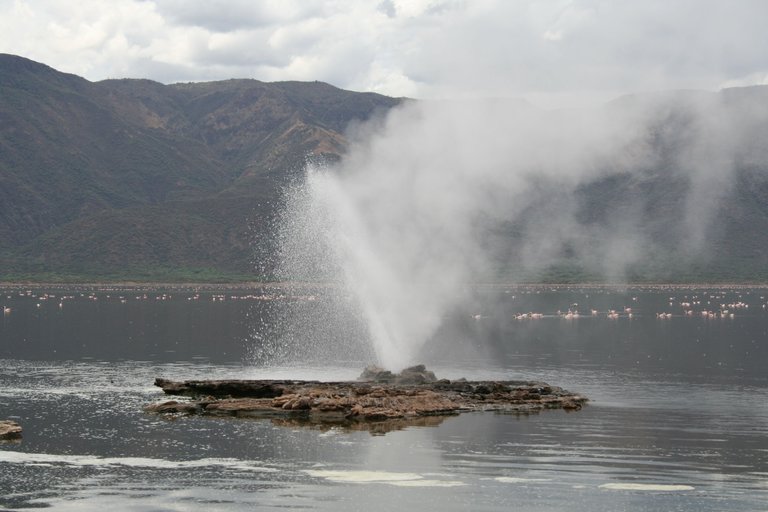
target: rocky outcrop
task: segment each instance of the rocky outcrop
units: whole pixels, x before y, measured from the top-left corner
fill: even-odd
[[[282,395],[286,388],[302,382],[307,384],[310,382],[304,381],[274,380],[191,380],[180,382],[157,378],[154,385],[161,387],[167,394],[186,396],[200,396],[204,395],[219,396],[259,398],[274,398]]]
[[[391,371],[372,365],[366,368],[357,380],[391,384],[423,384],[437,381],[435,374],[427,370],[424,365],[417,365],[405,369],[399,374],[393,374]]]
[[[453,415],[470,411],[491,411],[524,414],[550,409],[578,410],[587,402],[587,398],[544,383],[524,381],[475,381],[438,379],[421,364],[396,374],[380,368],[367,367],[358,381],[330,382],[287,380],[245,380],[173,381],[158,378],[155,383],[168,394],[191,396],[192,400],[175,400],[159,402],[145,407],[148,412],[168,414],[196,414],[212,416],[258,417],[309,424],[366,425],[362,428],[379,424],[388,423],[400,428],[409,422],[423,421],[424,418]]]
[[[8,420],[0,421],[0,441],[16,440],[21,439],[22,435],[22,430],[21,426],[17,423],[13,421]]]

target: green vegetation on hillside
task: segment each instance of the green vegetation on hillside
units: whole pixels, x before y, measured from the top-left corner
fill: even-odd
[[[17,56],[0,54],[0,281],[148,281],[227,282],[269,279],[271,222],[280,206],[283,188],[301,177],[307,159],[337,160],[347,151],[347,127],[383,114],[404,101],[375,94],[344,91],[325,83],[243,80],[165,85],[147,80],[110,80],[94,83]],[[519,243],[552,215],[546,195],[513,221],[497,227],[499,267],[493,278],[501,282],[768,282],[768,122],[751,105],[768,105],[768,86],[709,93],[672,93],[649,137],[657,158],[636,170],[595,173],[601,177],[579,187],[573,200],[576,220],[587,228],[621,227],[623,221],[639,227],[639,233],[654,249],[647,261],[638,261],[620,273],[595,267],[564,245],[561,256],[532,270],[512,272],[521,259]],[[687,143],[697,128],[686,113],[687,103],[713,97],[734,120],[743,115],[745,123],[736,123],[741,137],[728,182],[722,184],[722,202],[693,206],[712,222],[701,255],[687,248],[686,218],[691,214],[683,198],[695,173],[677,172],[691,150]],[[605,108],[639,108],[642,97],[626,97]]]
[[[300,173],[307,157],[336,158],[345,150],[344,128],[352,121],[363,121],[398,104],[399,100],[374,94],[347,92],[323,83],[266,83],[250,80],[165,85],[145,80],[111,80],[93,83],[17,56],[0,55],[0,279],[74,280],[95,278],[108,279],[228,281],[253,277],[254,247],[269,234],[268,224],[284,186]]]

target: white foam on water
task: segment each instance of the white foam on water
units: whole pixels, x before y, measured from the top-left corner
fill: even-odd
[[[305,472],[311,476],[339,483],[378,484],[384,484],[405,487],[452,487],[464,485],[461,481],[444,480],[424,479],[422,475],[414,473],[407,473],[376,471],[352,471],[330,470],[306,470]]]
[[[344,482],[367,483],[373,482],[380,483],[384,482],[416,480],[421,479],[421,475],[413,473],[399,473],[379,471],[351,471],[329,470],[306,470],[306,473],[312,476],[338,482]]]
[[[688,491],[696,489],[692,486],[686,485],[656,484],[626,483],[607,483],[599,486],[599,488],[613,490],[624,490],[647,491],[676,492],[674,491]]]
[[[388,485],[392,485],[400,487],[455,487],[468,485],[461,481],[433,480],[423,479],[421,480],[398,481],[392,482],[387,482]]]
[[[18,464],[48,466],[55,464],[59,464],[84,467],[98,467],[119,466],[135,468],[164,469],[180,469],[210,467],[220,467],[230,469],[263,473],[277,471],[276,469],[259,466],[255,462],[224,458],[207,458],[192,460],[177,460],[157,459],[141,457],[101,457],[89,455],[65,455],[41,453],[30,453],[15,451],[0,451],[0,462]]]
[[[527,483],[546,482],[551,481],[550,479],[538,478],[533,478],[511,477],[505,477],[495,477],[494,480],[503,483]]]

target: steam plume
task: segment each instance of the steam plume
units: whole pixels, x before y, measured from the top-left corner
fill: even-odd
[[[343,315],[359,319],[363,338],[369,339],[380,363],[395,370],[414,362],[422,345],[435,333],[447,312],[461,302],[472,283],[525,278],[567,258],[614,280],[623,278],[627,267],[661,253],[684,257],[700,250],[706,241],[715,205],[727,195],[736,159],[745,154],[737,125],[744,110],[725,103],[723,93],[670,93],[618,100],[600,109],[544,111],[519,101],[411,102],[389,113],[385,119],[350,132],[351,150],[336,166],[308,165],[305,181],[290,193],[281,229],[282,276],[287,279],[303,278],[341,283],[349,296]],[[648,202],[649,187],[666,187],[680,197],[665,204],[674,220],[667,247],[658,244],[663,226],[652,225],[658,214]],[[765,108],[750,121],[765,126]]]

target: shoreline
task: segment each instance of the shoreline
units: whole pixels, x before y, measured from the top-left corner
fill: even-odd
[[[342,283],[324,282],[270,282],[248,281],[228,283],[207,283],[122,281],[60,282],[0,281],[0,290],[66,290],[81,289],[99,291],[130,290],[170,290],[186,292],[251,290],[260,289],[331,289],[343,287]],[[465,287],[475,290],[526,289],[550,289],[554,290],[581,289],[643,289],[656,290],[667,289],[671,290],[692,289],[768,289],[768,283],[761,282],[747,283],[696,282],[686,283],[666,283],[662,282],[646,283],[529,283],[499,282],[497,283],[468,283]]]

